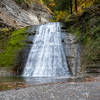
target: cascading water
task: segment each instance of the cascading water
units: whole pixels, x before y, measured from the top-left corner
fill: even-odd
[[[30,77],[57,77],[64,76],[69,77],[69,72],[68,70],[66,58],[63,45],[62,42],[61,26],[59,22],[55,23],[50,23],[42,25],[38,27],[37,32],[33,40],[34,43],[33,44],[29,54],[28,59],[26,63],[26,65],[24,69],[23,76]]]

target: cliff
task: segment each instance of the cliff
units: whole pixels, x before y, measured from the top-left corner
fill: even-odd
[[[43,5],[34,1],[29,5],[28,5],[24,3],[20,4],[21,3],[14,2],[17,0],[0,0],[0,70],[6,71],[5,70],[7,67],[7,72],[5,72],[5,75],[8,71],[8,69],[15,69],[13,68],[21,66],[22,62],[24,62],[22,57],[26,58],[24,57],[25,52],[28,52],[30,47],[31,47],[31,43],[27,42],[28,41],[27,38],[28,37],[30,36],[27,31],[27,27],[25,26],[34,26],[47,23],[50,19],[53,16],[49,13],[48,8],[47,8]],[[27,53],[26,54],[27,57]]]
[[[34,2],[29,5],[31,6],[28,6],[24,4],[22,5],[18,4],[13,0],[0,0],[0,23],[3,23],[1,24],[0,25],[0,26],[5,25],[16,27],[22,27],[32,25],[42,24],[48,22],[51,17],[52,17],[48,10],[42,5],[38,3]]]

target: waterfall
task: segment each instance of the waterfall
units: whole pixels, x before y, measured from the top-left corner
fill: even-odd
[[[28,77],[54,77],[67,76],[67,77],[69,76],[69,72],[68,70],[66,58],[64,50],[64,47],[62,41],[61,26],[59,22],[55,22],[57,23],[50,23],[44,24],[38,27],[37,30],[35,37],[34,35],[33,44],[31,50],[30,50],[28,58],[23,72],[23,76]]]

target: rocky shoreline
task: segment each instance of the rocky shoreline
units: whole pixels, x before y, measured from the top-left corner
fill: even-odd
[[[71,82],[69,83],[61,83],[53,84],[41,85],[28,87],[24,89],[14,90],[12,90],[0,92],[0,100],[55,100],[53,99],[58,100],[62,100],[60,99],[65,100],[99,100],[100,96],[100,85],[99,87],[100,82],[85,82],[87,83],[82,82],[82,83]]]

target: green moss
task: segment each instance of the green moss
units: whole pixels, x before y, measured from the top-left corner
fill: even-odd
[[[13,29],[11,28],[0,28],[0,54],[3,53],[7,45],[7,43],[11,34],[9,33],[11,33]]]
[[[0,55],[0,67],[12,67],[15,63],[15,59],[17,55],[18,51],[22,49],[25,43],[24,42],[26,34],[26,30],[27,28],[26,27],[15,31],[11,33],[10,40],[8,42],[5,52]]]

